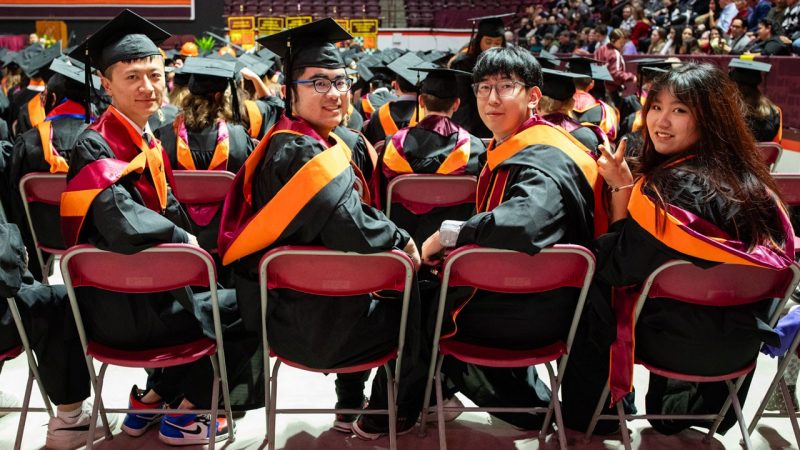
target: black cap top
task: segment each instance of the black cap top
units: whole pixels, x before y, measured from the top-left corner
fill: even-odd
[[[543,68],[543,84],[541,90],[543,95],[561,101],[567,100],[573,96],[576,90],[574,80],[580,78],[585,78],[585,75],[563,71]]]
[[[331,18],[327,18],[261,38],[258,42],[279,56],[291,59],[291,63],[286,62],[285,72],[289,72],[294,69],[309,67],[316,67],[337,69],[345,67],[340,53],[334,43],[347,40],[353,37]]]
[[[34,54],[24,61],[20,61],[19,65],[27,77],[31,78],[43,76],[53,60],[61,55],[61,51],[60,42],[59,43]]]
[[[567,62],[567,68],[570,72],[583,75],[583,76],[602,81],[613,81],[613,78],[607,68],[602,62],[595,59],[581,56],[568,56],[570,57],[559,58]]]
[[[472,77],[471,73],[463,71],[443,68],[429,68],[415,67],[409,69],[412,71],[418,71],[427,74],[420,87],[420,92],[444,99],[457,97],[458,92],[457,76]]]
[[[278,55],[267,48],[263,48],[256,52],[256,53],[259,57],[265,60],[277,61],[279,59]]]
[[[182,69],[182,73],[191,75],[188,86],[191,93],[197,95],[204,95],[216,92],[222,92],[226,90],[228,86],[228,81],[236,77],[236,60],[231,61],[222,59],[215,59],[203,57],[188,57],[184,63]]]
[[[53,72],[64,76],[75,82],[82,84],[85,84],[84,65],[78,61],[72,59],[67,56],[63,56],[53,60],[49,68]],[[92,75],[92,84],[95,89],[100,89],[101,85],[99,77]]]
[[[423,68],[434,69],[438,67],[431,63],[424,61],[415,54],[410,51],[386,66],[399,77],[403,79],[411,85],[417,85],[417,83],[425,79],[428,74],[417,70],[411,70],[411,68],[419,69]]]
[[[238,59],[244,66],[250,69],[260,77],[266,76],[271,67],[271,62],[269,61],[266,62],[259,57],[251,54],[242,54]]]
[[[383,64],[380,57],[375,55],[370,55],[363,58],[357,63],[356,70],[358,74],[361,79],[367,82],[371,80],[377,73],[372,69],[375,67]]]
[[[183,73],[183,66],[174,70],[175,75],[173,79],[173,86],[178,87],[183,86],[187,86],[191,75]]]
[[[2,62],[2,67],[4,68],[15,61],[17,53],[17,52],[8,51],[0,57],[0,62]]]
[[[771,69],[771,64],[743,59],[731,59],[729,66],[730,71],[728,76],[734,81],[743,84],[754,86],[759,85],[762,81],[762,73],[768,73]]]
[[[161,42],[170,37],[169,33],[130,10],[126,9],[93,34],[69,55],[74,58],[85,63],[87,62],[86,52],[88,51],[91,64],[103,72],[114,63],[121,61],[138,59],[161,54],[156,44]]]
[[[516,14],[512,12],[513,13],[498,14],[467,19],[475,24],[477,21],[477,34],[483,36],[498,37],[503,36],[505,29],[503,18],[513,16]]]
[[[169,49],[164,51],[164,52],[166,56],[166,60],[173,60],[179,55],[179,51],[173,48],[174,49]]]
[[[559,58],[545,50],[541,50],[536,58],[540,65],[544,68],[556,69],[560,64]]]

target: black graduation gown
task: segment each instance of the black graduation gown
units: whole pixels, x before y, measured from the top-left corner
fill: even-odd
[[[624,219],[613,224],[608,233],[597,238],[594,248],[597,258],[596,280],[597,293],[586,306],[565,377],[562,391],[565,426],[585,431],[608,377],[609,349],[616,335],[616,320],[610,308],[610,286],[626,286],[640,284],[661,264],[674,259],[688,260],[702,267],[710,267],[716,264],[679,253],[658,240],[631,219]],[[753,304],[726,308],[692,305],[669,299],[648,299],[636,324],[635,349],[637,356],[655,365],[699,375],[717,374],[722,370],[737,370],[752,361],[764,341],[776,338],[774,332],[764,323],[773,305],[772,299]],[[685,383],[651,374],[646,400],[647,412],[651,414],[702,414],[718,412],[728,395],[725,383]],[[677,186],[665,201],[693,213],[718,226],[731,235],[735,235],[734,223],[740,212],[738,204],[727,201],[710,187],[700,172],[682,165],[673,169],[666,175]],[[691,426],[708,427],[711,422],[649,420],[655,429],[671,435]],[[719,429],[722,434],[737,422],[731,408]],[[598,425],[598,433],[608,432],[619,426],[616,422],[602,421]],[[752,377],[751,371],[739,392],[739,399],[743,405]]]
[[[767,117],[763,118],[748,117],[747,119],[748,125],[755,138],[756,142],[769,142],[774,140],[780,130],[781,122],[780,114],[778,110],[773,108]]]
[[[459,234],[457,246],[476,244],[487,247],[507,249],[533,254],[545,247],[561,242],[587,246],[592,242],[594,199],[593,192],[577,164],[558,148],[541,144],[528,146],[498,166],[495,170],[509,168],[510,172],[504,193],[504,201],[491,211],[476,214],[467,221]],[[453,339],[484,345],[511,348],[528,348],[550,344],[564,338],[570,326],[579,293],[576,288],[564,288],[537,294],[506,294],[478,291],[457,316],[458,332]],[[447,359],[445,373],[457,387],[475,403],[482,406],[545,406],[550,400],[550,390],[528,369],[494,369],[454,362]],[[543,414],[495,414],[501,418],[521,428],[540,429],[544,418]],[[460,288],[451,290],[448,296],[449,311],[464,301],[474,290]],[[442,329],[443,334],[452,330],[452,322],[447,316]]]
[[[8,123],[11,128],[12,136],[18,136],[31,128],[27,105],[30,100],[41,93],[40,91],[31,90],[26,88],[17,92],[10,98],[9,115]]]
[[[160,109],[150,116],[148,120],[151,130],[157,130],[162,127],[171,125],[180,110],[177,106],[169,104],[165,104]]]
[[[404,142],[403,151],[407,161],[416,174],[434,174],[444,161],[455,148],[458,137],[457,133],[444,136],[438,133],[425,129],[424,122],[419,125],[410,129]],[[474,203],[434,209],[424,215],[416,215],[399,204],[392,205],[392,221],[400,227],[409,232],[416,243],[420,245],[432,234],[437,231],[444,220],[465,220],[474,214]],[[485,146],[480,138],[470,135],[470,157],[463,174],[478,176],[485,162]],[[381,179],[381,194],[384,204],[388,181],[384,173],[379,171]]]
[[[382,301],[370,295],[331,298],[311,295],[288,290],[271,290],[269,300],[268,338],[271,346],[278,354],[309,367],[341,367],[365,362],[383,354],[396,343],[399,325],[400,302],[394,300]],[[361,202],[355,190],[351,189],[354,175],[351,171],[331,183],[343,183],[342,188],[331,189],[327,192],[342,193],[340,198],[315,198],[301,210],[290,226],[270,248],[286,245],[320,245],[331,249],[361,253],[373,253],[404,247],[409,238],[408,234],[394,225],[378,210]],[[253,210],[259,210],[309,161],[324,150],[323,145],[309,136],[280,133],[272,137],[266,154],[252,179]],[[417,414],[421,406],[421,392],[424,388],[427,361],[421,355],[418,297],[414,294],[409,310],[406,343],[398,403],[402,415]],[[263,251],[241,259],[235,266],[237,296],[242,314],[251,330],[261,330],[258,278],[258,264]],[[375,378],[369,408],[378,408],[385,404],[385,375],[380,370]],[[331,330],[336,330],[336,335],[332,337]]]
[[[32,129],[17,137],[8,165],[5,191],[9,196],[3,200],[10,222],[17,224],[23,236],[24,241],[31,257],[29,261],[29,269],[37,280],[43,280],[42,270],[35,255],[33,240],[26,218],[19,191],[19,182],[25,174],[36,172],[50,172],[50,167],[44,158],[40,134],[37,129]],[[65,248],[61,232],[58,206],[35,203],[30,203],[30,210],[33,222],[37,225],[37,236],[43,245],[55,248]],[[52,121],[52,145],[69,164],[73,147],[80,134],[87,126],[83,119],[71,117],[62,117]]]
[[[213,124],[198,132],[189,132],[187,129],[188,143],[195,166],[197,170],[206,170],[211,162],[216,145],[217,131],[217,124]],[[254,143],[242,126],[235,124],[228,124],[229,140],[229,156],[226,170],[236,174],[254,148]],[[201,227],[192,221],[192,232],[197,236],[200,246],[208,251],[217,247],[217,237],[219,226],[220,212],[219,210],[209,224]],[[154,134],[159,140],[170,161],[171,167],[175,169],[181,168],[177,160],[177,140],[173,125],[169,124],[155,131]]]
[[[285,106],[284,102],[279,96],[266,96],[254,101],[255,102],[262,116],[262,124],[255,139],[261,140],[267,132],[278,120],[282,114]],[[242,118],[244,127],[249,129],[249,119]]]
[[[415,100],[396,100],[389,103],[390,114],[398,129],[406,128],[414,115],[418,104]],[[386,138],[386,134],[383,128],[379,115],[379,111],[377,108],[369,120],[364,126],[363,132],[365,137],[374,145]]]
[[[477,100],[471,85],[473,81],[471,77],[457,77],[458,89],[458,96],[461,100],[461,104],[453,116],[453,120],[472,134],[480,138],[491,138],[492,134],[480,118],[477,106]],[[477,56],[471,56],[466,53],[461,53],[454,59],[450,65],[450,69],[463,70],[472,73],[477,61]]]
[[[375,167],[367,145],[366,139],[361,132],[351,128],[340,125],[333,130],[334,133],[347,143],[348,147],[352,150],[352,154],[351,159],[361,172],[366,182],[368,182],[374,173]],[[368,186],[364,186],[364,189],[368,189]]]
[[[83,400],[89,396],[89,378],[80,341],[75,328],[64,285],[47,286],[36,281],[24,266],[24,247],[18,230],[14,224],[5,224],[0,221],[0,299],[0,351],[6,351],[21,344],[15,322],[5,298],[14,297],[30,344],[36,355],[40,374],[48,396],[57,405],[75,403]]]
[[[188,289],[152,294],[124,294],[97,290],[93,288],[78,288],[76,292],[80,301],[85,324],[93,339],[105,344],[127,349],[138,349],[179,344],[204,336],[212,337],[214,332],[207,292],[193,296]],[[161,214],[147,208],[139,192],[133,185],[134,173],[99,193],[92,203],[78,241],[91,243],[99,248],[125,254],[131,254],[161,243],[188,243],[189,220],[170,190],[165,211]],[[263,397],[257,376],[251,376],[248,371],[260,372],[260,367],[247,367],[247,363],[259,364],[260,356],[256,351],[260,338],[240,330],[241,318],[237,311],[234,291],[221,289],[219,298],[232,403],[241,408],[258,407]],[[182,394],[198,407],[209,407],[212,370],[209,360],[202,358],[194,363],[156,371],[149,376],[147,385],[167,399]],[[115,158],[114,153],[102,136],[94,130],[85,130],[78,139],[71,160],[68,180],[72,179],[83,167],[101,158]],[[149,171],[141,175],[149,177]]]
[[[368,99],[375,111],[388,102],[396,100],[398,98],[392,92],[387,89],[381,89],[367,94]],[[364,121],[371,119],[371,114],[367,114],[364,110],[361,97],[354,102],[354,108],[361,116]]]

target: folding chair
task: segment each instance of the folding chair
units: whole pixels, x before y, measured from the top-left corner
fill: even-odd
[[[638,319],[647,298],[666,298],[693,304],[722,307],[747,304],[778,297],[782,301],[769,320],[769,325],[774,326],[785,304],[800,280],[800,269],[796,264],[780,271],[750,266],[730,264],[721,264],[708,269],[703,269],[685,261],[676,260],[665,263],[651,273],[645,283],[636,305],[635,321]],[[751,363],[734,371],[705,376],[682,373],[663,367],[657,367],[636,357],[636,362],[657,375],[686,382],[725,382],[730,392],[719,413],[699,415],[625,414],[621,402],[617,402],[617,415],[600,415],[610,390],[607,384],[597,405],[584,440],[588,441],[599,420],[619,420],[623,444],[627,450],[632,448],[626,420],[643,419],[715,420],[703,441],[710,442],[731,405],[733,406],[746,448],[751,450],[752,446],[737,394],[747,374],[755,368],[757,355],[754,355]],[[699,355],[686,355],[691,358]]]
[[[757,142],[756,144],[761,156],[762,160],[766,163],[771,173],[774,170],[778,163],[782,154],[782,148],[779,143],[771,142]]]
[[[61,248],[48,247],[40,244],[31,214],[29,203],[42,203],[55,206],[59,206],[61,202],[61,194],[66,188],[66,174],[62,173],[54,174],[43,172],[34,172],[23,176],[19,183],[19,189],[29,228],[34,242],[36,255],[42,270],[44,284],[48,284],[48,275],[56,255],[62,255],[66,249]],[[49,253],[46,262],[43,256],[43,252]]]
[[[186,244],[162,244],[131,255],[125,255],[101,250],[91,245],[72,246],[61,258],[61,270],[84,353],[95,396],[86,448],[92,449],[96,419],[100,410],[107,438],[112,438],[106,417],[106,412],[124,413],[135,412],[129,409],[105,409],[101,406],[104,375],[109,364],[140,368],[165,368],[189,363],[209,356],[213,367],[214,377],[210,410],[156,409],[134,411],[141,413],[211,414],[212,420],[217,417],[220,380],[222,384],[223,402],[229,426],[229,442],[234,441],[234,434],[217,293],[216,273],[212,256],[198,247]],[[210,291],[216,340],[202,338],[184,344],[133,351],[116,349],[88,339],[75,291],[75,287],[92,287],[109,291],[125,293],[142,293],[161,292],[181,288],[187,286],[206,286]],[[216,427],[212,425],[209,448],[213,450],[216,436]],[[102,363],[98,376],[95,372],[93,363],[95,359]]]
[[[277,413],[292,414],[325,413],[350,414],[388,414],[390,446],[391,450],[396,450],[396,411],[395,400],[401,367],[408,307],[415,270],[412,260],[404,253],[396,250],[372,254],[347,253],[318,247],[294,246],[277,247],[266,253],[260,261],[259,268],[262,320],[262,334],[264,350],[267,416],[267,437],[270,450],[275,449],[275,423]],[[267,312],[268,289],[292,289],[309,294],[335,297],[359,295],[385,290],[403,292],[399,334],[397,347],[372,361],[355,366],[336,368],[309,368],[283,357],[270,349],[267,336]],[[277,374],[282,363],[304,370],[322,373],[352,373],[383,366],[387,375],[389,389],[387,389],[388,409],[376,410],[348,409],[277,409]],[[274,368],[270,376],[270,356],[277,357]],[[397,358],[393,375],[388,363]]]
[[[536,256],[514,251],[488,248],[471,245],[456,249],[445,259],[430,366],[421,423],[421,434],[425,431],[432,384],[436,385],[439,444],[441,449],[447,449],[445,431],[444,412],[457,411],[498,412],[546,412],[545,420],[539,436],[542,440],[546,435],[553,412],[557,423],[560,448],[565,449],[567,444],[558,396],[559,389],[577,327],[594,272],[595,258],[589,250],[577,245],[558,244],[541,250]],[[512,294],[544,292],[563,287],[581,288],[570,328],[564,339],[546,346],[521,350],[512,350],[464,343],[451,338],[440,339],[448,287],[471,287],[488,291]],[[552,398],[548,407],[444,407],[440,378],[442,362],[445,356],[450,356],[464,362],[489,367],[512,368],[544,364],[548,372],[552,393]],[[558,360],[557,375],[553,372],[550,362]]]
[[[223,202],[236,175],[228,171],[214,170],[174,170],[173,173],[174,180],[173,193],[178,201],[183,204],[199,204]]]
[[[446,207],[475,202],[477,186],[476,176],[465,175],[417,174],[405,174],[392,179],[387,186],[387,201],[385,209],[387,218],[391,219],[392,203],[423,205],[431,207]]]
[[[776,183],[782,197],[787,206],[794,207],[800,206],[800,173],[773,173],[772,176]],[[795,235],[795,250],[796,257],[800,252],[800,239]]]
[[[26,354],[29,369],[23,401],[21,407],[10,407],[0,408],[1,412],[20,412],[20,416],[15,441],[14,449],[19,450],[21,446],[25,424],[28,412],[47,412],[52,418],[54,415],[51,404],[48,398],[39,374],[38,367],[25,330],[14,298],[7,298],[9,309],[11,311],[20,339],[21,345],[8,350],[0,355],[0,368],[4,362],[17,357],[24,351]],[[44,401],[45,408],[30,408],[30,402],[33,382],[35,379]]]

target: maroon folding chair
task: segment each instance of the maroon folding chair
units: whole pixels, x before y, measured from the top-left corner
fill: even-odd
[[[391,219],[391,214],[393,203],[422,205],[433,207],[446,207],[469,203],[474,203],[477,189],[477,180],[475,176],[469,175],[414,174],[405,174],[392,179],[387,186],[387,196],[385,209],[387,218]]]
[[[20,412],[20,414],[14,448],[15,450],[19,450],[21,446],[25,424],[28,412],[47,412],[52,418],[54,415],[51,404],[46,394],[38,369],[35,357],[31,349],[29,341],[14,298],[7,298],[8,305],[18,332],[20,339],[21,345],[10,349],[0,354],[0,368],[7,361],[15,358],[25,352],[27,359],[29,371],[22,403],[21,407],[6,407],[0,408],[0,412]],[[44,401],[45,408],[31,408],[30,403],[33,381],[36,381]]]
[[[577,327],[594,272],[595,258],[589,250],[577,245],[558,244],[542,250],[534,255],[508,250],[487,248],[471,245],[457,249],[445,258],[430,366],[421,423],[421,434],[425,431],[432,384],[436,386],[439,445],[442,450],[446,448],[444,412],[457,411],[496,412],[546,412],[545,424],[540,431],[541,440],[546,436],[553,412],[557,423],[560,448],[565,449],[567,444],[558,396],[561,382]],[[453,338],[441,339],[441,329],[449,287],[470,287],[489,291],[512,294],[545,292],[564,287],[580,288],[580,292],[570,328],[564,339],[546,346],[521,350],[504,349],[460,342]],[[549,374],[552,396],[549,407],[510,408],[506,407],[445,407],[441,388],[440,377],[442,362],[446,355],[465,362],[483,366],[507,368],[522,367],[544,364]],[[558,360],[557,373],[554,373],[550,363]]]
[[[198,204],[223,202],[236,175],[228,171],[214,170],[174,170],[173,173],[174,180],[173,193],[178,201],[183,204]]]
[[[277,413],[297,414],[320,413],[355,414],[388,414],[390,446],[391,450],[396,450],[396,409],[395,400],[401,367],[408,307],[415,270],[413,262],[405,253],[395,250],[372,254],[347,253],[319,247],[297,246],[286,246],[273,249],[262,257],[259,268],[262,320],[262,333],[265,367],[265,402],[267,406],[267,437],[270,450],[275,449],[275,422]],[[355,366],[335,368],[309,368],[283,357],[270,349],[267,336],[267,312],[268,293],[269,289],[290,289],[308,294],[334,297],[360,295],[386,290],[402,292],[402,306],[397,346],[387,353],[371,361]],[[322,373],[353,373],[383,366],[388,378],[388,409],[378,410],[348,409],[277,409],[277,376],[281,363],[304,370]],[[270,375],[270,356],[276,357],[274,368]],[[394,374],[387,363],[396,358]]]
[[[783,150],[779,143],[771,142],[757,142],[756,145],[762,159],[769,168],[771,172],[774,170],[780,159]]]
[[[220,381],[222,385],[224,406],[229,426],[229,442],[234,441],[234,434],[217,293],[216,272],[212,257],[201,248],[186,244],[161,244],[131,255],[108,252],[86,244],[72,247],[65,252],[60,262],[62,274],[84,353],[95,396],[86,448],[92,449],[97,414],[100,409],[108,440],[112,438],[105,412],[157,414],[167,412],[177,414],[211,414],[212,419],[217,417]],[[211,299],[216,339],[203,338],[178,345],[133,351],[114,348],[88,339],[75,291],[75,287],[91,287],[103,290],[125,293],[149,293],[173,290],[188,286],[201,286],[209,289]],[[109,364],[140,368],[165,368],[189,363],[208,356],[213,366],[214,378],[212,388],[211,409],[205,410],[158,409],[144,410],[116,409],[103,409],[101,396],[105,372]],[[211,427],[209,449],[215,447],[216,427]],[[93,360],[102,362],[99,375],[95,372]]]
[[[782,301],[768,321],[773,327],[785,305],[800,280],[800,269],[796,264],[780,271],[750,266],[731,264],[721,264],[705,270],[686,261],[675,260],[665,263],[651,273],[645,283],[636,305],[635,321],[637,321],[647,298],[667,298],[692,304],[721,307],[747,304],[778,297]],[[719,413],[701,415],[625,414],[621,402],[617,402],[617,415],[600,415],[610,390],[607,384],[600,398],[584,439],[589,440],[598,420],[619,420],[622,439],[626,450],[632,448],[626,422],[634,419],[715,420],[704,440],[709,443],[732,404],[746,449],[752,448],[747,427],[737,394],[747,374],[755,368],[757,353],[751,363],[734,371],[722,371],[715,375],[700,376],[678,372],[668,368],[655,366],[636,357],[636,362],[652,372],[668,378],[690,382],[725,382],[730,392]],[[687,355],[687,358],[702,357],[702,355]]]
[[[42,270],[44,284],[48,284],[48,276],[55,256],[63,254],[66,249],[61,248],[48,247],[40,244],[31,214],[29,203],[41,203],[55,206],[59,206],[61,202],[61,195],[66,188],[66,174],[62,173],[53,174],[45,172],[34,172],[24,175],[19,183],[19,189],[30,231],[34,242],[36,255]],[[48,259],[44,259],[43,252],[48,253]]]

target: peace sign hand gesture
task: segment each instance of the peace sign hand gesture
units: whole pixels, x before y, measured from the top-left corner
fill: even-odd
[[[614,155],[604,145],[600,145],[599,148],[601,155],[597,160],[598,171],[611,189],[613,193],[625,186],[630,186],[633,182],[633,177],[629,167],[625,159],[625,155],[627,144],[627,138],[623,138]]]

